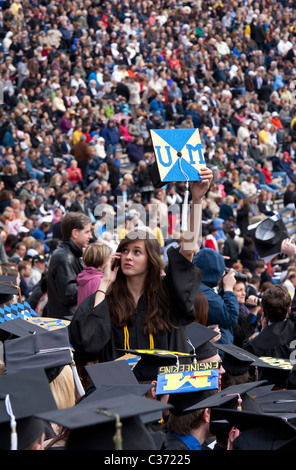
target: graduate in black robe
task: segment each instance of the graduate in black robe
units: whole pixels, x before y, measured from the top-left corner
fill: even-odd
[[[156,238],[146,231],[131,232],[121,242],[116,253],[111,256],[104,270],[104,276],[96,293],[84,300],[79,307],[69,325],[70,340],[75,352],[75,359],[79,364],[97,360],[101,362],[115,359],[123,354],[119,349],[160,349],[187,352],[185,326],[195,320],[194,301],[202,279],[202,271],[194,266],[192,262],[199,233],[201,218],[201,201],[212,179],[212,171],[204,168],[201,172],[201,181],[193,183],[191,189],[193,204],[197,205],[198,211],[191,211],[188,232],[184,234],[184,242],[179,249],[171,248],[168,253],[169,262],[165,273],[163,272],[159,244]]]

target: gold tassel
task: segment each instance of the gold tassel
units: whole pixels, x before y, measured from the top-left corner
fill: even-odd
[[[129,334],[127,326],[125,324],[124,329],[124,349],[130,349],[129,344]]]

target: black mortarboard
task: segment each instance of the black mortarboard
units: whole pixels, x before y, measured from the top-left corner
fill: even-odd
[[[205,359],[209,359],[217,354],[217,348],[210,340],[217,336],[217,332],[214,331],[198,323],[194,322],[186,326],[186,333],[188,348],[188,352],[191,354],[195,354],[197,361],[201,361]]]
[[[295,442],[296,434],[296,428],[283,418],[265,413],[261,413],[246,411],[240,411],[221,408],[217,410],[212,408],[211,419],[215,420],[217,415],[227,420],[231,425],[236,427],[240,432],[239,436],[233,441],[233,450],[279,450]]]
[[[274,257],[281,252],[281,247],[283,240],[289,238],[285,225],[280,217],[276,215],[265,219],[255,226],[249,226],[248,229],[250,236],[253,238],[259,257],[266,260],[267,263],[270,259],[270,257]]]
[[[260,389],[264,381],[260,381],[258,382],[246,383],[230,386],[219,392],[195,404],[186,411],[193,411],[198,409],[213,408],[217,408],[222,407],[232,409],[240,409],[257,412],[261,412],[262,411],[259,405],[248,393],[254,390]],[[231,427],[225,419],[216,415],[215,420],[211,419],[210,424],[210,432],[215,435],[230,431]]]
[[[110,361],[96,364],[86,365],[85,368],[93,383],[97,387],[101,385],[112,384],[136,384],[138,383],[129,365],[126,361],[122,360],[120,361]]]
[[[128,363],[123,360],[117,361],[110,361],[103,363],[94,364],[84,366],[96,390],[92,392],[91,400],[99,394],[106,393],[108,397],[111,396],[115,385],[120,386],[121,394],[127,394],[134,393],[137,395],[143,396],[151,389],[152,385],[150,384],[139,384]]]
[[[55,411],[47,413],[42,413],[37,416],[42,419],[62,425],[69,431],[69,435],[66,444],[65,450],[155,450],[156,447],[149,431],[147,430],[140,417],[159,410],[168,409],[169,405],[164,404],[158,401],[133,395],[120,396],[120,388],[118,388],[118,395],[110,398],[99,399],[95,401],[82,402],[74,407]]]
[[[271,390],[254,398],[261,408],[263,412],[270,413],[296,413],[296,390]]]
[[[1,275],[0,278],[0,305],[4,304],[12,300],[14,295],[19,295],[19,300],[21,300],[20,291],[18,286],[17,285],[17,281],[16,276]]]
[[[219,350],[223,351],[222,362],[223,367],[228,374],[235,376],[242,375],[250,369],[250,366],[258,357],[233,344],[218,344],[216,345]]]
[[[16,318],[9,321],[5,321],[0,324],[0,341],[4,341],[38,333],[41,333],[45,331],[45,329],[21,318]]]
[[[65,365],[72,365],[72,354],[69,342],[68,332],[67,328],[61,328],[59,329],[50,331],[44,330],[36,334],[28,335],[4,342],[5,363],[8,374],[18,372],[27,369],[44,367],[50,383],[56,377]]]
[[[42,434],[44,427],[44,423],[39,419],[35,419],[36,413],[56,410],[57,406],[53,396],[45,373],[43,369],[28,369],[19,373],[0,376],[0,450],[7,450],[14,449],[21,450],[26,447]],[[15,432],[11,432],[15,428]]]
[[[136,378],[139,382],[152,381],[157,379],[158,369],[162,366],[175,365],[179,363],[179,361],[188,361],[192,362],[192,358],[193,356],[188,353],[183,353],[172,351],[153,349],[149,350],[139,349],[133,350],[119,350],[129,353],[140,356],[141,358],[133,368],[133,372]]]
[[[207,398],[189,407],[186,411],[193,411],[199,409],[219,407],[234,408],[238,408],[242,405],[244,397],[247,396],[250,398],[250,395],[247,395],[251,390],[262,385],[266,381],[256,381],[258,382],[253,382],[234,385],[230,386]],[[254,409],[259,409],[259,407],[254,404]]]

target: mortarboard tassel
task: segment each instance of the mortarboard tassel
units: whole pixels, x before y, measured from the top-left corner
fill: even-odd
[[[182,168],[182,162],[181,164],[182,156],[181,152],[178,152],[179,160],[179,164],[180,170],[185,178],[186,180],[186,187],[183,204],[182,205],[182,230],[183,232],[187,230],[187,224],[188,210],[189,190],[189,178]]]
[[[191,348],[193,348],[194,353],[193,353],[194,355],[193,360],[193,364],[196,364],[197,363],[196,352],[194,347],[192,343],[189,338],[187,338],[187,342]]]
[[[17,450],[18,444],[17,434],[16,429],[16,422],[15,417],[12,410],[10,399],[9,395],[7,394],[5,398],[5,402],[6,410],[8,414],[10,417],[11,439],[11,449],[9,450]]]
[[[73,358],[73,354],[72,357],[72,361],[71,366],[75,384],[79,395],[81,397],[85,395],[85,391],[80,380],[77,370],[76,365]]]
[[[103,409],[97,409],[96,412],[99,413],[105,414],[107,416],[114,417],[116,421],[116,431],[114,437],[113,435],[113,439],[115,446],[115,450],[122,450],[122,423],[118,414],[116,413],[113,414]]]

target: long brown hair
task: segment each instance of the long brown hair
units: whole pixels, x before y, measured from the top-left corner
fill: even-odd
[[[170,324],[168,316],[168,306],[169,300],[167,296],[161,279],[163,266],[160,254],[160,245],[155,235],[148,231],[142,229],[130,232],[123,238],[116,251],[121,252],[128,245],[136,240],[143,240],[148,257],[148,264],[143,293],[148,306],[147,309],[145,334],[155,334],[170,329]],[[126,277],[120,268],[117,274],[116,281],[114,282],[108,295],[112,322],[115,327],[122,327],[133,323],[135,308],[133,297],[127,288]],[[166,311],[166,318],[163,317]]]

